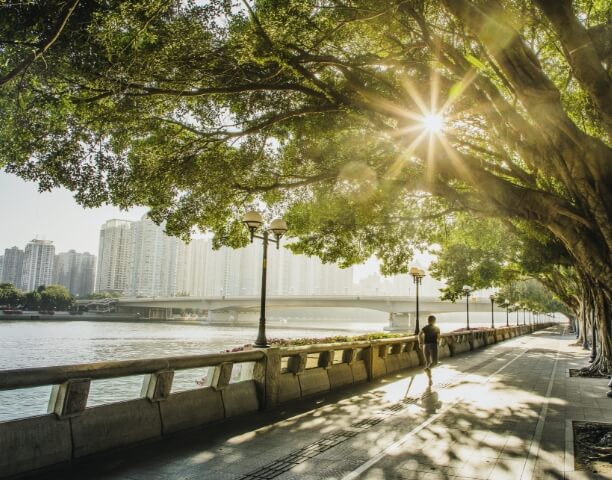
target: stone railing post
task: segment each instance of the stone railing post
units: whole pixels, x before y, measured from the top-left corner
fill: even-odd
[[[319,354],[318,363],[318,367],[324,368],[325,369],[329,369],[333,364],[334,357],[334,353],[333,349],[328,351],[320,352]]]
[[[355,362],[357,353],[357,349],[350,348],[342,351],[342,362],[351,365]]]
[[[141,391],[141,395],[147,398],[152,402],[157,402],[165,399],[170,395],[173,381],[174,374],[174,370],[165,370],[145,375]]]
[[[388,345],[382,345],[375,343],[370,343],[369,351],[367,357],[366,366],[368,374],[368,380],[371,381],[385,374],[386,374],[385,358],[387,355]]]
[[[53,413],[60,419],[66,418],[78,415],[85,410],[91,383],[91,380],[87,378],[81,379],[71,379],[61,384],[52,386],[52,389],[48,406],[48,413]]]
[[[300,353],[289,357],[287,365],[287,371],[296,374],[294,375],[299,375],[303,373],[306,367],[307,359],[307,353]]]
[[[214,367],[214,369],[211,383],[211,387],[216,390],[222,390],[228,386],[230,382],[233,366],[233,362],[224,362]]]
[[[253,374],[253,378],[255,382],[259,399],[260,407],[262,410],[275,406],[278,402],[278,395],[281,370],[281,359],[279,347],[271,347],[266,349],[261,350],[265,355],[264,359],[255,363]]]
[[[370,383],[374,378],[373,369],[373,365],[374,351],[377,350],[370,341],[370,345],[365,349],[363,356],[367,374],[367,378]]]

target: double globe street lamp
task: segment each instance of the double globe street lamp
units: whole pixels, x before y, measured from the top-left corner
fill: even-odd
[[[261,288],[260,313],[258,335],[254,345],[260,348],[265,348],[269,347],[267,341],[265,329],[266,325],[265,311],[266,303],[266,287],[268,242],[270,241],[276,244],[277,250],[280,245],[280,239],[286,233],[288,229],[286,221],[282,219],[274,219],[270,224],[268,228],[264,227],[262,236],[255,234],[264,224],[261,214],[255,211],[249,211],[244,215],[243,222],[249,230],[251,244],[254,238],[262,239],[263,243],[262,275]],[[271,233],[275,238],[270,238]]]
[[[466,298],[466,314],[467,326],[467,330],[470,330],[469,317],[469,299],[470,295],[473,290],[470,286],[466,285],[464,285],[462,289],[463,292]]]
[[[420,313],[419,302],[419,287],[425,274],[424,270],[417,267],[411,267],[408,273],[412,276],[415,286],[416,284],[416,320],[415,335],[418,335],[420,330],[419,317]]]

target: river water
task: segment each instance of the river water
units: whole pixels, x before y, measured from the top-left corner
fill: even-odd
[[[215,326],[199,324],[106,322],[82,321],[4,321],[0,322],[0,370],[117,360],[213,353],[252,343],[256,336],[256,326]],[[331,322],[312,323],[308,326],[289,327],[285,326],[269,326],[267,330],[268,338],[313,338],[381,331],[388,322],[371,322],[369,323]],[[0,421],[46,413],[51,386],[0,392]],[[143,376],[93,381],[87,406],[91,406],[139,397]],[[196,388],[210,380],[209,368],[176,372],[172,391]],[[440,323],[441,329],[446,332],[464,325],[457,322]],[[482,319],[474,318],[473,326],[484,325],[486,320],[484,315]],[[235,380],[239,379],[240,371],[235,368]]]

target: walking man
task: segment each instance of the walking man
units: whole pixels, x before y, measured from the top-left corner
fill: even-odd
[[[423,347],[423,352],[425,360],[425,373],[427,374],[430,385],[432,382],[431,368],[438,364],[438,343],[440,335],[440,329],[435,325],[436,321],[436,317],[431,314],[428,318],[428,325],[423,328],[419,334],[419,342]]]

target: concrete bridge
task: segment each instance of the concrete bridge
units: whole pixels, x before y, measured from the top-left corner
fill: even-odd
[[[101,307],[110,311],[127,314],[137,314],[143,318],[162,319],[170,319],[176,314],[181,314],[188,310],[207,314],[209,323],[244,323],[256,320],[260,304],[260,296],[211,296],[207,297],[166,297],[105,299],[100,301],[80,300],[79,304],[86,304],[95,309]],[[386,330],[405,330],[413,328],[414,316],[416,309],[416,301],[415,297],[397,296],[318,296],[267,296],[266,303],[268,309],[298,309],[306,307],[341,308],[361,308],[389,313],[389,325]],[[465,301],[452,302],[441,300],[437,297],[420,297],[420,313],[422,318],[431,313],[463,312],[466,308]],[[473,296],[470,300],[470,312],[491,312],[490,298]],[[494,310],[500,312],[505,310],[495,305]]]

